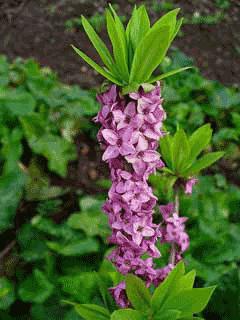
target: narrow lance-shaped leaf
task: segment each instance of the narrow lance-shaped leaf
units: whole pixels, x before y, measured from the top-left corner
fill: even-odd
[[[186,164],[188,160],[190,152],[189,143],[185,132],[183,132],[185,131],[181,129],[177,131],[173,139],[172,153],[173,155],[173,169],[179,174]]]
[[[101,58],[103,62],[110,71],[115,75],[114,70],[114,61],[109,51],[104,43],[95,31],[94,29],[84,16],[82,16],[82,24],[85,31],[96,50]]]
[[[175,29],[173,33],[171,39],[171,43],[177,35],[182,25],[184,18],[181,18],[180,20],[176,22]]]
[[[102,320],[108,320],[110,319],[110,315],[107,309],[104,308],[97,305],[91,304],[78,304],[80,305],[75,305],[75,311],[85,320],[97,320],[95,319]]]
[[[132,46],[133,52],[136,50],[137,46],[148,31],[149,31],[150,27],[150,21],[145,7],[141,6],[140,8],[134,10],[131,18],[128,24],[126,31],[128,42]]]
[[[151,30],[147,33],[138,46],[135,52],[130,75],[130,83],[134,82],[141,83],[147,82],[152,73],[159,65],[162,61],[166,53],[168,47],[169,39],[169,26],[164,26],[157,29]]]
[[[113,19],[113,17],[111,13],[107,8],[106,12],[107,28],[108,34],[112,44],[114,57],[117,67],[119,74],[123,80],[127,83],[129,78],[128,61],[127,54],[127,44],[125,31],[122,25],[122,23],[118,16],[115,14]]]
[[[160,139],[160,144],[161,154],[164,160],[169,168],[170,169],[172,169],[172,138],[168,133],[166,136]]]
[[[129,274],[126,278],[126,290],[128,298],[135,309],[145,312],[150,308],[150,303],[151,297],[149,291],[145,286],[144,282],[139,278],[135,276]]]
[[[177,8],[173,10],[164,15],[153,25],[152,29],[156,29],[160,27],[161,26],[168,25],[169,27],[169,32],[170,36],[169,40],[171,41],[176,30],[176,19],[178,14],[180,10],[180,8]]]
[[[194,161],[201,152],[202,151],[207,147],[210,142],[212,135],[212,130],[210,126],[210,124],[205,124],[205,125],[201,127],[194,132],[189,139],[190,147],[190,162]]]
[[[148,83],[153,83],[157,81],[161,80],[168,77],[179,73],[189,69],[194,68],[190,66],[189,67],[185,67],[170,71],[160,75],[151,77],[148,81]]]
[[[77,54],[84,60],[94,69],[100,74],[112,82],[116,84],[121,86],[123,84],[115,78],[114,77],[114,76],[110,74],[110,73],[106,71],[96,63],[79,49],[72,45],[72,47]]]
[[[205,155],[195,162],[194,162],[192,166],[183,173],[184,176],[190,176],[195,174],[208,167],[221,158],[224,154],[224,152],[214,152]]]

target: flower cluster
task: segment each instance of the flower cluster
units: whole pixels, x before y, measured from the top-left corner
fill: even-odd
[[[163,110],[159,84],[150,92],[146,93],[141,89],[136,93],[121,97],[116,86],[112,86],[107,92],[99,95],[98,99],[102,106],[95,120],[102,125],[98,135],[98,139],[104,151],[102,159],[109,164],[112,184],[108,194],[108,198],[103,208],[109,219],[109,223],[112,229],[112,234],[109,241],[116,246],[109,258],[115,265],[119,272],[125,275],[131,272],[143,278],[148,286],[152,283],[159,283],[174,266],[170,265],[160,270],[155,270],[153,259],[160,257],[160,253],[156,246],[157,239],[168,242],[174,241],[180,248],[180,252],[185,251],[188,240],[184,231],[184,220],[174,215],[170,217],[171,212],[163,209],[165,213],[165,227],[153,224],[153,212],[157,199],[147,182],[148,176],[164,165],[157,150],[159,137],[163,136],[162,124],[166,117],[165,111]],[[111,290],[116,302],[122,307],[127,307],[128,303],[125,293],[125,282],[121,283]]]
[[[163,226],[161,227],[162,239],[162,243],[169,243],[175,245],[176,249],[174,253],[173,261],[176,262],[180,261],[182,258],[182,253],[186,251],[189,246],[189,237],[185,231],[185,223],[188,219],[185,217],[179,217],[179,216],[175,209],[175,205],[172,203],[167,204],[169,205],[164,205],[160,206],[160,210],[163,218]]]

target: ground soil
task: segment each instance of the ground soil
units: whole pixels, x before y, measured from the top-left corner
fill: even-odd
[[[62,81],[69,83],[77,83],[86,88],[99,85],[102,79],[86,66],[73,52],[70,46],[72,43],[80,47],[87,53],[96,58],[94,51],[81,30],[66,30],[65,21],[70,18],[78,17],[82,14],[90,16],[97,12],[102,12],[108,1],[62,0],[54,0],[50,2],[46,0],[0,0],[0,54],[6,54],[9,58],[21,57],[25,58],[34,57],[44,66],[49,66],[59,74]],[[239,0],[232,0],[230,7],[226,12],[225,17],[220,23],[213,25],[202,24],[198,25],[184,25],[183,30],[184,36],[176,40],[175,44],[190,56],[194,58],[202,73],[211,79],[218,80],[227,85],[240,84],[240,74],[240,4]],[[188,0],[172,1],[182,9],[182,13],[187,17],[196,12],[207,15],[215,13],[217,9],[213,0],[201,0],[197,1]],[[129,15],[133,3],[139,3],[144,1],[126,1],[119,0],[111,2],[119,5],[119,10],[122,14]],[[149,0],[144,2],[150,10],[153,19],[162,14],[151,11],[153,0]],[[105,38],[106,36],[104,29],[102,33]]]

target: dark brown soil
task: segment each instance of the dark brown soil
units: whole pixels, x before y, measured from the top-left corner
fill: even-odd
[[[35,57],[42,65],[46,65],[57,71],[63,81],[67,83],[78,83],[85,88],[98,85],[102,80],[79,59],[73,52],[70,46],[72,43],[80,47],[95,59],[95,53],[81,30],[67,31],[64,25],[66,20],[74,17],[78,17],[82,14],[89,16],[97,12],[102,12],[108,1],[62,0],[54,0],[50,2],[46,0],[0,0],[0,53],[5,54],[12,59],[18,56],[25,58]],[[233,0],[230,7],[226,12],[224,20],[215,25],[187,25],[183,27],[184,36],[179,39],[174,43],[186,53],[194,58],[204,75],[211,79],[218,80],[226,84],[239,84],[240,72],[240,4],[238,0]],[[174,1],[182,9],[182,13],[187,16],[197,11],[203,14],[211,14],[217,11],[213,0],[201,0],[194,2],[190,0]],[[127,1],[120,0],[111,2],[118,5],[122,14],[128,15],[132,6],[131,2],[138,3],[144,2],[150,10],[153,0],[143,1]],[[160,14],[152,13],[153,18]]]

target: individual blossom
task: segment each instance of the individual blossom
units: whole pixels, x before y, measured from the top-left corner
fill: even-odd
[[[103,155],[103,159],[104,161],[118,157],[120,155],[125,156],[123,155],[128,155],[134,153],[135,149],[131,143],[131,136],[132,132],[131,129],[127,129],[120,132],[114,132],[113,130],[109,129],[103,129],[101,133],[105,141],[108,145]]]
[[[110,288],[110,292],[111,292],[114,298],[118,305],[122,308],[126,308],[130,306],[130,304],[127,298],[126,291],[125,292],[126,287],[125,282],[120,282],[116,287]]]
[[[192,190],[194,185],[197,184],[198,180],[199,179],[194,178],[190,178],[189,181],[188,179],[185,185],[185,194],[192,194]]]
[[[188,219],[185,217],[180,217],[174,210],[174,205],[175,204],[171,203],[165,206],[160,206],[160,210],[162,214],[163,218],[163,225],[161,229],[162,233],[162,242],[171,243],[171,244],[175,244],[177,245],[177,249],[176,254],[180,254],[180,255],[188,249],[189,245],[189,237],[185,231],[185,223]],[[179,256],[178,259],[179,261]]]

